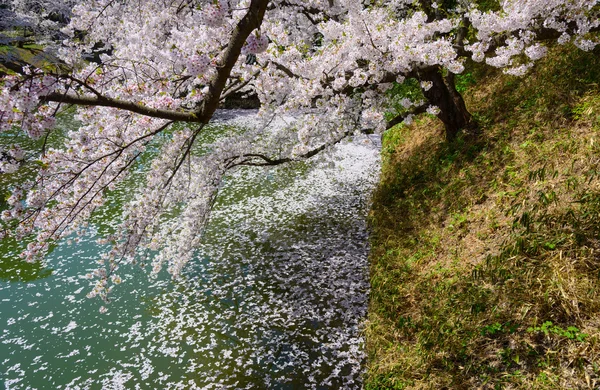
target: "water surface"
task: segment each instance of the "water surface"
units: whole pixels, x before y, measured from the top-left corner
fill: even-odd
[[[78,243],[59,245],[43,265],[23,263],[16,258],[16,249],[4,242],[0,248],[0,380],[6,389],[132,389],[259,388],[282,389],[315,388],[360,388],[364,356],[361,325],[366,313],[368,292],[367,237],[365,218],[369,195],[378,175],[378,148],[370,139],[362,138],[338,145],[331,155],[271,169],[246,168],[228,177],[218,199],[202,245],[180,281],[173,281],[165,273],[152,280],[144,268],[133,267],[121,271],[125,281],[115,289],[106,314],[99,314],[100,300],[85,298],[93,283],[81,276],[95,268],[93,264],[103,249],[95,243],[94,229]],[[108,211],[99,223],[110,224],[113,215]]]

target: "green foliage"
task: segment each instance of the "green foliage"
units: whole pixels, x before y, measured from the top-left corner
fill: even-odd
[[[580,342],[584,342],[588,336],[587,334],[581,332],[578,328],[574,326],[570,326],[564,329],[559,326],[553,324],[552,321],[546,321],[540,326],[530,327],[526,330],[529,332],[540,332],[547,336],[554,335],[566,338],[570,340],[576,340]]]
[[[385,113],[386,120],[390,120],[399,115],[405,114],[409,111],[400,104],[401,99],[407,98],[413,101],[418,101],[424,99],[419,81],[413,78],[410,78],[405,80],[402,84],[395,82],[393,83],[391,88],[386,91],[386,93],[392,100],[391,106],[389,107],[389,111]]]
[[[34,43],[33,43],[23,45],[23,47],[18,47],[7,45],[0,45],[0,76],[2,73],[9,74],[14,74],[15,70],[19,70],[25,65],[32,65],[43,70],[56,71],[61,69],[60,61],[55,57],[43,51],[43,47]]]
[[[457,91],[462,94],[466,92],[468,88],[476,84],[476,79],[473,73],[471,72],[466,72],[462,74],[457,74],[455,77],[455,86]]]
[[[587,119],[592,119],[597,129],[600,124],[600,113],[597,112],[597,109],[600,104],[600,97],[596,96],[590,96],[590,98],[583,101],[572,108],[571,113],[574,119],[578,120]]]
[[[401,130],[395,130],[393,131],[387,131],[383,134],[382,139],[383,148],[382,151],[382,156],[385,158],[391,156],[395,150],[394,146],[405,141],[406,133]],[[394,117],[394,115],[390,113],[388,118],[390,119]]]
[[[501,10],[500,2],[497,0],[476,0],[475,3],[477,6],[477,8],[483,12],[493,11],[497,11]]]
[[[510,321],[502,324],[498,322],[490,325],[483,326],[481,329],[481,333],[483,336],[492,337],[498,336],[504,334],[513,334],[519,329],[518,325]]]

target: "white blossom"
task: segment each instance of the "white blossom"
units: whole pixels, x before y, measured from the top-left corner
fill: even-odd
[[[198,246],[225,175],[235,171],[240,164],[267,165],[304,158],[337,143],[364,127],[382,132],[386,126],[384,113],[397,102],[408,112],[404,122],[408,124],[414,119],[410,112],[421,105],[406,97],[395,99],[386,92],[391,82],[416,77],[425,92],[435,85],[420,76],[431,71],[462,73],[467,56],[514,75],[524,75],[547,51],[538,41],[541,31],[554,33],[559,43],[573,42],[583,50],[591,50],[599,43],[593,33],[600,27],[596,0],[504,0],[499,11],[481,12],[470,0],[453,9],[444,9],[440,1],[432,4],[444,18],[433,18],[422,10],[414,11],[414,2],[401,0],[377,2],[368,7],[354,0],[292,2],[273,0],[268,7],[264,0],[172,1],[85,0],[74,3],[64,0],[71,22],[61,30],[66,37],[58,53],[67,72],[54,73],[28,67],[19,76],[4,76],[0,81],[0,133],[18,128],[32,139],[42,139],[56,124],[56,114],[64,109],[63,97],[80,103],[74,117],[80,125],[68,133],[63,146],[45,148],[44,153],[30,156],[13,147],[0,162],[0,172],[14,174],[27,159],[37,159],[38,177],[13,190],[10,209],[3,212],[0,233],[34,240],[21,254],[26,261],[35,261],[45,255],[53,243],[86,230],[93,212],[106,203],[106,195],[129,179],[140,185],[123,200],[121,223],[105,242],[110,247],[94,275],[97,281],[89,295],[106,299],[120,267],[140,259],[146,252],[158,253],[151,261],[154,274],[164,267],[175,277],[179,277]],[[206,136],[205,127],[217,104],[233,93],[255,93],[261,103],[260,122],[215,141]],[[474,31],[468,42],[455,42],[456,32],[466,18]],[[24,0],[12,0],[10,10],[23,9]],[[241,30],[251,15],[256,21],[251,30]],[[427,112],[437,115],[439,108],[430,106]],[[285,126],[272,126],[272,121],[282,121]],[[60,4],[55,0],[35,4]]]

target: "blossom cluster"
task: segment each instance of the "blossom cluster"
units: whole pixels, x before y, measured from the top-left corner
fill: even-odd
[[[39,176],[13,190],[11,208],[4,213],[1,231],[9,230],[18,237],[30,235],[36,239],[23,254],[28,261],[43,256],[52,243],[83,230],[94,211],[105,203],[105,194],[118,188],[121,182],[135,177],[141,188],[123,202],[122,225],[106,242],[113,247],[99,262],[98,283],[92,295],[105,297],[120,265],[155,251],[153,267],[157,273],[163,265],[177,277],[200,243],[204,226],[225,174],[250,155],[267,157],[262,162],[301,159],[363,129],[386,130],[385,111],[393,102],[386,92],[391,85],[436,69],[458,74],[464,70],[464,47],[476,59],[520,76],[547,52],[538,39],[547,33],[561,43],[572,42],[587,51],[596,45],[595,31],[600,27],[596,0],[504,0],[499,12],[480,12],[474,2],[461,2],[462,6],[443,10],[437,1],[435,15],[413,0],[388,0],[366,7],[356,0],[321,0],[297,1],[221,0],[212,2],[83,0],[72,9],[73,20],[63,31],[68,37],[59,53],[70,73],[51,76],[30,72],[22,77],[3,77],[0,82],[0,132],[18,126],[30,136],[37,139],[53,126],[56,107],[43,99],[52,93],[61,93],[86,102],[76,112],[79,128],[70,132],[63,147],[47,147],[39,158]],[[274,119],[288,121],[286,126],[255,126],[220,143],[204,137],[204,125],[192,120],[204,102],[232,47],[242,50],[222,89],[221,102],[232,92],[255,92],[262,104],[259,117],[267,124]],[[264,22],[238,42],[231,42],[251,5],[263,4]],[[192,124],[182,125],[152,116],[156,109],[176,114],[188,113]],[[408,111],[422,106],[431,115],[440,115],[439,106],[405,98],[399,102]],[[20,167],[15,156],[0,165],[3,172],[16,172]],[[433,81],[422,79],[420,85],[423,92],[433,88]],[[469,25],[474,34],[459,34]],[[136,111],[123,109],[123,105],[143,108]],[[406,124],[414,117],[406,115]]]
[[[33,34],[35,40],[39,43],[44,45],[47,50],[55,47],[57,38],[63,38],[59,30],[67,24],[71,16],[71,10],[78,0],[11,0],[9,1],[2,1],[0,9],[0,31],[4,32],[0,39],[7,39],[8,41],[21,39],[13,34],[13,38],[8,38],[4,35],[7,31],[17,28],[24,29]]]
[[[597,0],[580,0],[567,2],[560,0],[506,0],[501,3],[502,7],[500,11],[483,13],[474,7],[467,15],[475,30],[477,40],[466,45],[466,49],[472,51],[474,61],[481,61],[485,59],[487,64],[504,69],[507,73],[520,76],[533,66],[533,62],[543,57],[547,49],[535,40],[539,35],[553,31],[559,36],[558,42],[564,44],[571,41],[584,50],[588,51],[594,48],[599,42],[597,37],[590,35],[590,31],[597,29],[600,25],[597,13]],[[485,58],[485,53],[499,37],[506,37],[504,44],[496,48],[494,56]]]
[[[434,66],[442,66],[456,73],[462,72],[463,66],[450,39],[436,37],[449,33],[458,26],[459,19],[447,19],[430,21],[424,12],[418,11],[405,18],[397,18],[390,8],[411,6],[400,1],[387,6],[365,8],[356,2],[340,1],[331,9],[326,2],[315,2],[315,7],[322,7],[324,13],[336,15],[315,24],[301,14],[285,18],[286,9],[272,12],[262,27],[275,46],[282,49],[269,51],[265,55],[275,65],[259,76],[256,85],[262,99],[280,112],[309,110],[311,117],[320,107],[331,116],[331,110],[326,107],[335,107],[334,115],[339,113],[338,122],[354,123],[355,127],[383,130],[386,126],[384,111],[390,103],[387,96],[381,92],[387,89],[391,81],[402,82],[407,75],[416,69]],[[325,126],[308,125],[302,139],[320,140],[324,131],[331,133],[330,129]],[[345,91],[357,88],[366,89],[365,93],[348,96]],[[282,65],[292,73],[294,78],[281,71]],[[314,45],[314,36],[321,36],[318,45]],[[327,123],[322,117],[314,122]],[[297,31],[292,38],[287,31]],[[424,88],[431,88],[426,82]]]
[[[242,54],[258,54],[262,53],[266,51],[268,47],[268,38],[263,34],[255,33],[257,34],[251,34],[246,41],[245,45],[242,49]]]
[[[206,55],[195,55],[189,58],[189,62],[187,66],[188,73],[193,76],[198,76],[204,74],[208,69],[211,63],[210,58]]]
[[[208,26],[213,27],[217,27],[221,26],[224,22],[227,15],[229,9],[227,0],[221,0],[214,4],[208,4],[203,7],[203,20]]]
[[[40,105],[40,98],[53,91],[56,85],[56,78],[49,76],[39,76],[28,72],[28,77],[24,80],[16,76],[7,76],[0,80],[0,133],[18,126],[28,135],[33,139],[37,139],[44,135],[46,131],[54,126],[55,122],[53,108],[47,105]]]

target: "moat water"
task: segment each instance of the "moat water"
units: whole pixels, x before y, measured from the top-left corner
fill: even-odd
[[[0,240],[0,381],[6,389],[289,389],[315,388],[320,389],[360,388],[365,359],[362,328],[366,316],[369,287],[367,254],[368,248],[366,217],[370,194],[379,176],[379,149],[376,138],[359,137],[335,146],[332,152],[310,160],[270,169],[244,168],[229,176],[218,198],[202,244],[180,280],[174,281],[165,272],[152,280],[147,270],[135,266],[119,271],[125,281],[114,290],[107,314],[100,314],[101,300],[85,298],[93,282],[83,278],[104,248],[96,245],[98,226],[77,243],[61,243],[42,264],[27,264],[18,259],[15,246]],[[253,113],[237,113],[213,126],[235,126]],[[110,225],[115,214],[109,211],[97,223]]]

